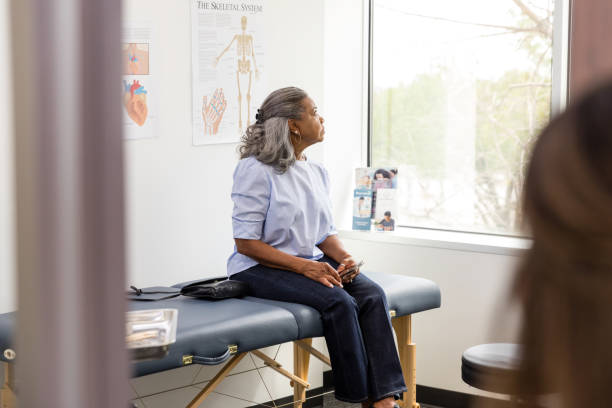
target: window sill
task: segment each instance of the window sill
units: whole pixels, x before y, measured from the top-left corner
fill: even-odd
[[[522,256],[531,246],[532,240],[526,238],[492,235],[473,233],[424,229],[416,228],[401,227],[394,231],[387,232],[369,231],[339,230],[339,238],[386,243],[444,249],[468,252],[474,252],[513,256]]]

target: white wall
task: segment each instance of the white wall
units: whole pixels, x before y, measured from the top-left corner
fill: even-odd
[[[125,4],[125,17],[151,21],[157,30],[159,59],[162,63],[157,76],[159,91],[159,136],[155,139],[129,141],[125,144],[128,238],[128,267],[129,283],[141,286],[178,282],[209,276],[225,275],[225,263],[233,248],[231,229],[231,204],[230,195],[233,171],[237,161],[236,144],[211,145],[194,147],[192,143],[191,111],[191,56],[190,1],[184,0],[170,4],[162,0],[127,0]],[[267,0],[265,4],[266,48],[267,77],[269,90],[291,85],[302,87],[323,107],[323,1]],[[321,147],[309,152],[311,158],[322,160]]]
[[[367,44],[363,40],[363,19],[364,13],[362,0],[333,0],[325,2],[324,19],[325,30],[324,49],[324,87],[325,109],[322,113],[325,119],[326,139],[323,144],[325,164],[331,176],[335,222],[339,228],[351,228],[352,200],[346,198],[352,196],[354,180],[354,169],[365,165],[366,151],[362,142],[363,118],[362,110],[364,102],[367,97],[367,89],[363,86],[364,72],[363,59]]]
[[[12,84],[10,80],[11,62],[9,45],[10,39],[8,11],[9,0],[0,0],[0,62],[0,112],[0,313],[11,311],[16,308],[15,284],[14,227],[14,197],[13,186],[14,186],[12,125]]]

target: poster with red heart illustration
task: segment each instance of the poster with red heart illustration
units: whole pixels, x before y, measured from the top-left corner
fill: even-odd
[[[155,72],[153,38],[151,25],[143,22],[128,22],[123,29],[122,58],[122,107],[125,139],[139,139],[155,137],[156,121],[156,113],[155,104],[157,98],[154,78]]]

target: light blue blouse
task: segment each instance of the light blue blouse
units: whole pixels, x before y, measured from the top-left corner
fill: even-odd
[[[283,174],[277,173],[272,166],[263,164],[252,156],[239,161],[234,173],[231,197],[234,203],[232,218],[233,234],[235,238],[260,240],[288,254],[312,260],[318,260],[324,255],[317,246],[329,236],[337,233],[333,225],[332,218],[329,179],[327,172],[321,165],[312,161],[297,161]],[[257,264],[255,260],[237,252],[234,245],[234,251],[227,261],[227,272],[229,276],[247,269]]]

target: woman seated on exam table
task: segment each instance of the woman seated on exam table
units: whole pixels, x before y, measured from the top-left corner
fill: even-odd
[[[231,278],[249,283],[253,296],[283,301],[305,304],[318,310],[321,314],[334,377],[336,399],[348,402],[361,402],[363,407],[390,408],[396,406],[394,402],[406,389],[393,337],[386,297],[382,289],[359,271],[359,267],[338,238],[332,220],[329,175],[322,165],[307,158],[304,152],[308,147],[324,140],[325,128],[314,101],[301,89],[289,87],[272,92],[258,110],[255,123],[248,127],[239,149],[241,158],[235,170],[231,197],[234,203],[232,219],[235,250],[228,260],[228,274]]]
[[[572,106],[549,125],[536,143],[528,170],[524,193],[524,211],[531,228],[534,243],[523,262],[516,279],[514,292],[523,309],[521,342],[524,346],[523,364],[518,377],[518,389],[522,395],[549,393],[558,393],[559,408],[582,407],[597,408],[612,407],[612,137],[612,83],[598,89]],[[537,398],[526,397],[525,406],[537,406]]]

